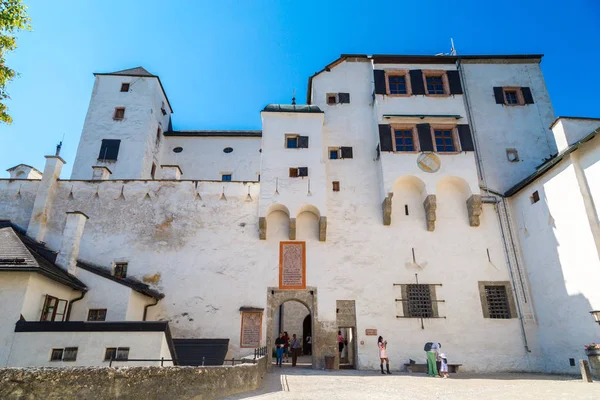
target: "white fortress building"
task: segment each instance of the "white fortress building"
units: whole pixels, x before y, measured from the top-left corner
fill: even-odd
[[[388,342],[388,352],[393,370],[403,370],[410,359],[424,363],[424,342],[439,341],[450,362],[469,372],[522,371],[578,373],[578,360],[585,357],[583,345],[599,339],[600,329],[589,312],[600,309],[600,226],[598,218],[600,199],[600,119],[555,116],[540,66],[542,55],[440,56],[380,55],[343,55],[309,78],[306,104],[269,104],[261,111],[262,131],[174,131],[173,110],[159,77],[140,67],[111,73],[97,73],[70,180],[59,178],[64,161],[59,154],[47,156],[44,171],[22,164],[8,170],[11,175],[0,182],[0,366],[149,365],[196,365],[243,357],[262,345],[272,349],[278,330],[299,335],[308,354],[307,336],[312,337],[312,367],[324,368],[326,356],[335,356],[334,368],[379,369],[377,338],[381,334]],[[338,353],[338,329],[347,341],[343,354]]]

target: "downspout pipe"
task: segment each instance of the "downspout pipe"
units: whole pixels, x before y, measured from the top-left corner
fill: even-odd
[[[66,321],[69,321],[72,309],[72,305],[76,302],[82,300],[87,292],[88,291],[83,290],[82,292],[81,290],[81,296],[78,297],[70,301],[68,307],[66,317]]]
[[[151,304],[145,305],[144,308],[143,317],[142,321],[146,321],[147,319],[147,312],[149,307],[156,306],[160,300],[159,298],[155,298],[155,302]]]

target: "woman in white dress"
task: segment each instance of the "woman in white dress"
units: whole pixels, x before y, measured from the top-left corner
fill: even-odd
[[[389,359],[387,353],[387,341],[383,340],[382,336],[379,336],[378,341],[379,354],[380,362],[381,373],[385,375],[385,373],[383,367],[384,359],[386,363],[387,373],[387,374],[391,374],[389,366]]]

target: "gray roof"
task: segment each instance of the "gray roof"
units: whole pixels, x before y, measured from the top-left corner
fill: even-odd
[[[99,73],[96,75],[113,75],[134,76],[138,76],[157,77],[156,75],[152,74],[149,72],[144,68],[140,66],[137,67],[109,73]]]
[[[17,168],[22,166],[30,168],[33,170],[37,171],[38,173],[42,174],[42,172],[38,170],[34,167],[26,164],[19,164],[6,170],[8,172],[12,171],[13,170],[17,169]]]
[[[312,105],[302,105],[280,104],[269,104],[262,110],[268,112],[277,112],[300,113],[324,113],[318,106]]]
[[[164,136],[173,136],[196,137],[262,137],[262,131],[258,130],[193,130],[184,130],[182,131],[168,131],[164,133]]]
[[[34,241],[26,236],[15,227],[7,221],[0,221],[0,271],[29,272],[37,272],[53,280],[66,285],[76,290],[87,291],[85,284],[66,271],[54,264],[54,260],[50,260],[45,257],[54,254],[42,245]]]

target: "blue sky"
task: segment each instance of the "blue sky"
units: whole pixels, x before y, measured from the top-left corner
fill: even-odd
[[[8,104],[14,120],[12,125],[0,125],[0,177],[7,177],[6,169],[23,162],[43,169],[45,155],[53,153],[56,144],[65,135],[62,155],[67,161],[62,177],[69,177],[93,85],[93,72],[108,72],[140,66],[160,76],[175,112],[173,119],[175,129],[260,129],[260,111],[266,103],[289,102],[295,89],[300,103],[305,102],[307,78],[343,53],[382,54],[432,54],[448,51],[453,36],[459,54],[495,54],[544,53],[542,66],[556,115],[600,117],[600,102],[591,82],[600,64],[600,3],[596,0],[572,0],[555,7],[546,1],[507,0],[503,1],[353,1],[288,1],[254,0],[250,1],[114,0],[27,0],[34,31],[19,34],[19,49],[8,57],[8,63],[22,74],[8,88],[12,98]]]

